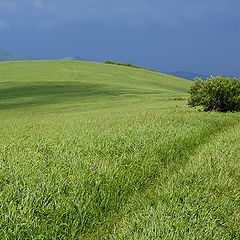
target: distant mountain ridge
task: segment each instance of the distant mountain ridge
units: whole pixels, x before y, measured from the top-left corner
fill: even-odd
[[[197,77],[199,77],[203,79],[206,79],[210,77],[211,76],[196,73],[192,72],[184,71],[175,71],[177,72],[172,72],[167,74],[182,78],[190,80],[192,80]]]
[[[18,55],[11,52],[5,51],[7,50],[0,49],[0,61],[13,61],[30,60],[41,60],[36,58],[35,58],[27,56]],[[68,61],[72,60],[81,61],[86,61],[85,59],[75,56],[66,56],[68,57],[64,57],[57,60],[70,60]]]
[[[37,60],[31,57],[18,55],[17,55],[13,53],[0,49],[0,61],[11,61],[26,60]]]
[[[85,59],[75,56],[66,56],[68,57],[64,57],[59,60],[70,60],[83,61],[87,61]]]

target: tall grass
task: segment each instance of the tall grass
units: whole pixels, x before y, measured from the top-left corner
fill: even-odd
[[[239,239],[239,213],[240,207],[239,188],[240,128],[239,113],[205,113],[192,110],[186,106],[186,88],[189,82],[148,71],[93,63],[54,62],[0,63],[0,239],[164,239]]]
[[[69,114],[50,117],[13,120],[6,120],[1,131],[1,148],[0,152],[1,160],[1,212],[0,235],[7,239],[17,238],[22,239],[42,239],[70,239],[99,237],[104,235],[109,237],[114,230],[126,209],[129,205],[129,212],[136,202],[141,201],[148,203],[149,197],[145,192],[154,188],[159,189],[159,183],[164,184],[174,179],[179,169],[184,169],[190,160],[199,150],[217,137],[219,132],[226,131],[237,123],[237,118],[232,114],[224,115],[195,113],[186,111],[159,112],[155,110],[141,110],[143,111],[117,112],[93,113],[82,116]],[[186,182],[182,180],[179,188],[184,188]],[[144,239],[140,232],[136,228],[136,233]],[[161,215],[161,221],[169,218]],[[160,201],[154,200],[160,208]],[[177,195],[173,201],[179,201]],[[145,229],[151,236],[151,230]],[[237,204],[237,199],[232,200]],[[132,236],[127,230],[127,235]],[[223,219],[229,217],[224,215]],[[231,224],[228,228],[232,228]]]

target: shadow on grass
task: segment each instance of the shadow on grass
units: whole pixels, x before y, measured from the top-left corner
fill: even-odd
[[[60,103],[73,100],[80,101],[89,98],[103,96],[117,96],[129,93],[128,90],[113,88],[109,85],[97,84],[86,83],[66,82],[61,83],[50,83],[28,84],[13,86],[4,89],[0,89],[0,110],[13,109],[17,108],[30,107],[41,105]]]

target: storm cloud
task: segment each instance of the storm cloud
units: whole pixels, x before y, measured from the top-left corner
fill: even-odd
[[[0,25],[1,43],[0,48],[4,48],[24,54],[42,58],[55,58],[67,55],[75,55],[92,60],[114,59],[124,61],[132,61],[138,64],[164,71],[186,70],[212,74],[240,74],[236,61],[237,61],[240,51],[238,46],[240,38],[240,17],[238,11],[240,7],[240,2],[236,0],[204,0],[200,1],[190,0],[100,0],[7,0],[0,0]]]

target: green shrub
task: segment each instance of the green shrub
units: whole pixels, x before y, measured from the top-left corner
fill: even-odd
[[[217,76],[218,77],[211,77],[207,80],[203,80],[200,78],[196,78],[194,82],[189,91],[190,95],[188,102],[188,105],[192,107],[202,106],[205,111],[217,111],[221,112],[234,111],[240,111],[240,79]]]

